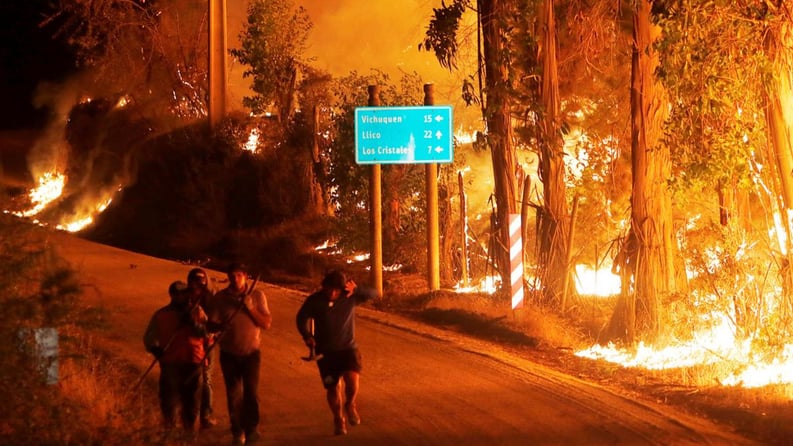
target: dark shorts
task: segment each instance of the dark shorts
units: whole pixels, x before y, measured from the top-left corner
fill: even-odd
[[[362,368],[361,361],[361,355],[358,349],[340,351],[324,353],[322,358],[319,359],[317,363],[324,388],[330,389],[335,387],[343,373],[349,371],[360,372]]]

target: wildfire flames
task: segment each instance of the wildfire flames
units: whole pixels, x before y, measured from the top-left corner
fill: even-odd
[[[46,226],[47,223],[40,221],[37,217],[60,198],[62,197],[67,180],[66,175],[54,170],[42,174],[37,181],[37,186],[29,191],[28,195],[31,205],[29,209],[21,211],[4,211],[10,214],[25,218],[31,218],[34,223]],[[110,196],[99,198],[96,203],[89,205],[79,212],[60,217],[58,222],[54,224],[57,229],[72,232],[78,232],[93,223],[95,216],[104,211],[112,201],[112,193]]]

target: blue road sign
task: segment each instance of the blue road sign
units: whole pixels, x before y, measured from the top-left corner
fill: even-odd
[[[356,164],[403,164],[426,163],[449,163],[453,161],[452,106],[409,106],[407,107],[359,107],[355,109],[355,130]]]

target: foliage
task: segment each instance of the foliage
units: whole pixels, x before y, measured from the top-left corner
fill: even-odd
[[[335,102],[333,117],[335,137],[329,147],[329,180],[339,228],[340,246],[351,251],[369,251],[369,170],[355,164],[354,140],[354,108],[368,103],[367,86],[379,85],[382,105],[416,105],[424,102],[420,94],[422,82],[417,74],[405,74],[397,85],[391,82],[388,75],[377,71],[365,76],[354,72],[347,76],[337,79],[334,84]],[[420,239],[423,229],[425,202],[422,174],[424,169],[418,165],[383,165],[382,170],[384,196],[399,196],[399,237],[401,248],[399,252],[384,252],[384,261],[399,263],[413,263],[418,251],[414,248]],[[388,182],[388,178],[392,176],[400,180]]]
[[[689,318],[711,324],[717,323],[724,317],[728,318],[738,340],[750,339],[764,346],[774,345],[778,347],[790,341],[793,335],[789,328],[791,315],[780,293],[781,287],[777,280],[782,263],[767,261],[775,256],[771,249],[769,240],[742,229],[734,224],[723,226],[711,223],[706,223],[687,233],[684,246],[689,270],[692,277],[690,284],[692,291],[689,299],[679,302],[671,313],[682,320],[669,326],[683,328],[688,333],[677,333],[681,337],[690,336],[691,324],[682,323]],[[704,328],[700,322],[699,328]]]
[[[152,1],[130,0],[65,0],[57,3],[41,25],[48,26],[56,36],[65,38],[75,50],[80,65],[84,68],[85,81],[80,86],[80,94],[103,97],[129,96],[152,116],[160,116],[167,110],[172,117],[193,118],[206,116],[207,74],[207,23],[205,3],[188,0],[166,0]]]
[[[241,48],[231,50],[231,54],[250,68],[244,72],[244,77],[252,79],[251,89],[257,95],[243,98],[243,104],[256,115],[270,111],[273,104],[278,114],[285,115],[284,106],[290,99],[283,96],[293,94],[296,71],[305,65],[302,59],[309,33],[313,25],[304,7],[294,8],[292,0],[254,0],[249,3],[247,23],[241,35]]]
[[[766,143],[762,95],[764,79],[770,70],[762,46],[761,29],[753,18],[746,15],[747,10],[730,1],[687,2],[686,8],[670,7],[659,17],[665,32],[659,48],[662,59],[659,76],[673,97],[670,117],[665,127],[665,144],[673,148],[672,159],[675,170],[674,185],[688,194],[710,188],[715,184],[727,184],[746,189],[751,186],[751,165],[753,157],[764,152]]]
[[[55,252],[42,229],[5,218],[0,223],[0,302],[4,315],[0,322],[0,333],[5,341],[0,346],[4,366],[0,370],[0,398],[4,403],[0,409],[0,442],[7,444],[29,443],[42,444],[70,444],[68,439],[85,434],[82,426],[71,423],[69,412],[76,408],[59,396],[59,387],[47,382],[59,376],[53,373],[57,366],[36,339],[39,329],[54,329],[58,339],[58,358],[63,359],[74,347],[75,339],[68,335],[75,329],[99,326],[100,318],[97,312],[81,304],[82,286],[75,271]],[[31,432],[37,432],[37,438],[30,439]]]
[[[427,51],[433,50],[440,64],[450,70],[457,67],[456,59],[458,48],[458,38],[457,34],[462,15],[466,8],[471,7],[469,0],[453,0],[451,4],[447,5],[443,2],[441,8],[433,8],[434,15],[430,22],[427,30],[425,39],[419,47]]]

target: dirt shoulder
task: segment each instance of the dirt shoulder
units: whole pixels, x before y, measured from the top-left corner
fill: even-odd
[[[581,325],[535,309],[509,310],[509,304],[489,295],[473,294],[459,294],[452,291],[425,293],[426,285],[421,278],[408,277],[386,279],[385,298],[375,306],[378,310],[396,313],[409,318],[438,327],[499,344],[512,353],[540,363],[563,373],[607,387],[631,399],[653,402],[668,406],[674,411],[700,416],[730,428],[738,433],[766,444],[788,444],[793,435],[793,403],[785,386],[774,386],[757,389],[747,389],[720,386],[716,382],[711,386],[689,385],[697,371],[693,369],[680,369],[657,371],[623,367],[616,364],[577,357],[574,352],[595,343]]]

